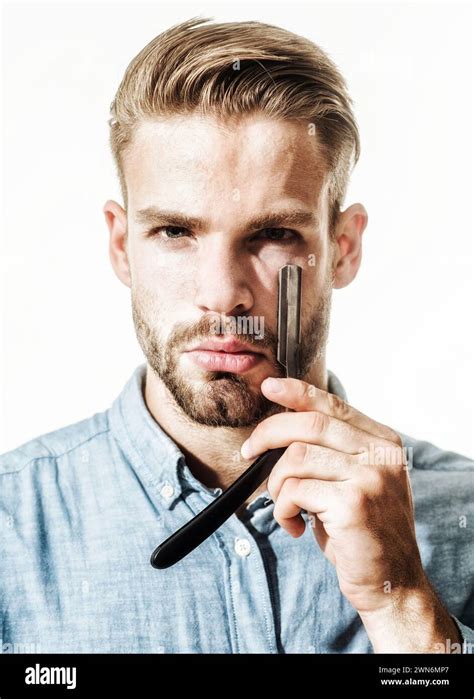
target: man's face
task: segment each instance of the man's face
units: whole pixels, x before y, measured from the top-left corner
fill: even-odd
[[[224,122],[193,115],[158,119],[139,125],[124,161],[128,195],[127,247],[131,281],[133,316],[138,339],[148,363],[188,418],[203,425],[235,427],[250,426],[282,408],[267,400],[260,392],[260,383],[268,376],[284,376],[284,370],[276,361],[278,276],[280,267],[291,262],[303,267],[301,377],[307,376],[312,364],[324,355],[328,331],[332,282],[332,257],[327,224],[328,217],[324,167],[314,135],[310,135],[306,124],[254,116]],[[188,351],[209,340],[228,341],[234,339],[246,343],[254,353],[223,354],[209,351]],[[284,219],[285,214],[300,212],[299,219]]]

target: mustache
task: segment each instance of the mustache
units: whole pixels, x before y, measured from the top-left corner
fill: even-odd
[[[276,355],[277,343],[277,334],[265,326],[264,332],[242,331],[245,327],[253,328],[252,317],[246,316],[219,316],[214,314],[202,317],[198,322],[193,324],[183,323],[176,326],[168,344],[177,347],[183,345],[188,345],[192,342],[204,340],[225,335],[230,335],[260,350],[267,349]]]

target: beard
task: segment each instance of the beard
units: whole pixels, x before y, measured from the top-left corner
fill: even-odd
[[[191,380],[179,365],[180,352],[192,343],[219,336],[213,330],[216,314],[204,316],[195,324],[178,323],[165,341],[158,332],[160,314],[157,309],[159,302],[143,291],[132,287],[132,315],[138,341],[149,366],[164,385],[184,416],[194,423],[214,427],[227,427],[231,428],[252,427],[268,416],[283,411],[283,407],[266,398],[244,375],[221,371],[206,371],[202,380]],[[302,323],[299,362],[299,378],[306,376],[313,363],[324,356],[329,329],[332,285],[328,282],[320,296],[316,307],[311,307],[307,323]],[[252,335],[232,332],[232,336],[254,347],[257,352],[265,351],[274,370],[269,376],[285,377],[284,369],[277,361],[277,334],[265,326],[263,339],[258,339]],[[234,321],[234,328],[238,327],[237,318],[227,317],[226,322]]]

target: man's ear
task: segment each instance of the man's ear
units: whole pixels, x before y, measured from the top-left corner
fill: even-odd
[[[108,200],[104,205],[103,210],[110,235],[109,242],[109,254],[112,266],[117,276],[127,287],[131,288],[131,278],[128,253],[127,244],[127,217],[126,212],[119,204],[112,200]]]
[[[368,215],[366,210],[362,204],[356,203],[347,208],[346,210],[340,213],[336,224],[334,248],[333,273],[333,288],[342,288],[348,285],[355,277],[360,266],[362,254],[362,235],[368,223]]]

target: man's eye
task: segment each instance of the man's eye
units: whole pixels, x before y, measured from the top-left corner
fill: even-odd
[[[183,228],[175,226],[163,226],[155,228],[150,231],[149,235],[153,237],[157,237],[159,236],[167,240],[180,238],[184,236],[178,235],[185,231],[187,234],[187,230]]]
[[[267,234],[268,237],[265,239],[275,242],[281,242],[285,243],[294,241],[299,237],[297,233],[289,229],[283,228],[266,228],[261,231],[262,234]],[[285,237],[286,234],[289,234],[289,236]]]

